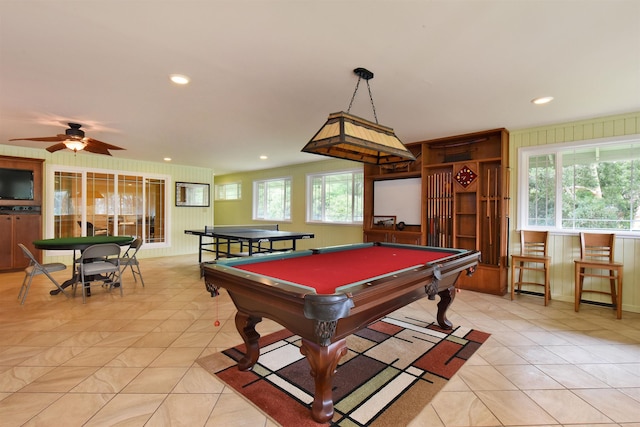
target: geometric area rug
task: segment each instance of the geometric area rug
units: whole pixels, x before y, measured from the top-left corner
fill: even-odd
[[[347,338],[348,353],[342,357],[333,380],[334,417],[329,424],[319,424],[311,418],[310,407],[313,400],[314,384],[306,358],[298,351],[302,340],[285,329],[260,338],[261,353],[258,361],[251,371],[238,371],[236,364],[246,351],[244,344],[198,359],[201,366],[247,399],[282,426],[339,426],[343,427],[366,426],[377,427],[406,425],[415,418],[465,362],[488,338],[489,334],[460,326],[450,331],[443,330],[435,324],[411,318],[397,316],[397,312],[374,323]]]

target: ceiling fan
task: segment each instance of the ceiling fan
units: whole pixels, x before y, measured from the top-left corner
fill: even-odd
[[[65,134],[61,134],[51,137],[44,137],[22,138],[10,139],[10,141],[25,140],[34,141],[59,142],[45,149],[52,153],[67,148],[76,152],[82,150],[98,154],[111,155],[110,150],[124,150],[124,149],[89,137],[85,137],[85,132],[81,129],[81,124],[73,123],[68,123],[69,128],[65,130]]]

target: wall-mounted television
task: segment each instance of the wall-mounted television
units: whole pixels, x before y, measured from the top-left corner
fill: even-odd
[[[32,170],[20,169],[0,168],[0,200],[34,200],[34,173]]]

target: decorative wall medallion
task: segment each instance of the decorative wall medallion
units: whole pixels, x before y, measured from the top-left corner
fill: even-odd
[[[462,168],[455,176],[455,180],[462,186],[465,188],[471,184],[477,177],[477,174],[471,170],[468,166],[464,165]]]

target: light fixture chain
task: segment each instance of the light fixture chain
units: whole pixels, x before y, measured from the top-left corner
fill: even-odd
[[[347,113],[350,113],[351,108],[355,98],[356,94],[358,90],[360,81],[361,81],[361,77],[359,77],[357,82],[348,108]]]
[[[376,124],[379,124],[378,121],[376,112],[372,96],[372,94],[369,83],[369,80],[366,80],[369,93],[371,103],[374,117],[375,119]]]
[[[378,124],[377,114],[373,100],[372,93],[369,82],[369,79],[366,79],[367,86],[371,103],[374,117],[376,124]],[[355,97],[359,88],[360,80],[361,82],[362,77],[359,77],[348,108],[347,113],[350,113]]]

